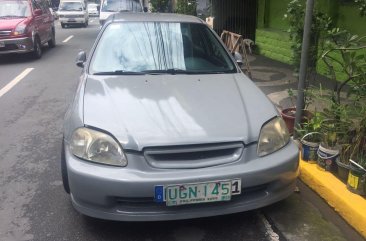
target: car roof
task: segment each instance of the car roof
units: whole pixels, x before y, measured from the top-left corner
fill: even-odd
[[[114,22],[179,22],[200,23],[204,23],[204,21],[194,16],[188,15],[177,14],[167,13],[148,13],[128,12],[124,12],[122,13],[117,13],[113,15],[112,20]]]

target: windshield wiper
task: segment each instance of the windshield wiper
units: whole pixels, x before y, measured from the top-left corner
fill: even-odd
[[[195,72],[174,68],[170,68],[172,69],[158,70],[146,70],[142,71],[145,73],[152,74],[170,74],[174,75],[179,74],[194,74]]]
[[[95,75],[145,75],[145,73],[143,72],[126,71],[123,70],[117,70],[113,71],[109,71],[101,72],[92,73]]]

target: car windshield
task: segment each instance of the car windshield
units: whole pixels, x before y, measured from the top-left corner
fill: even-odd
[[[217,38],[207,26],[202,24],[186,23],[146,22],[125,22],[121,23],[112,23],[107,26],[100,39],[92,58],[89,70],[90,74],[130,74],[134,73],[147,74],[208,74],[237,72],[235,65]]]
[[[27,1],[0,1],[0,19],[8,18],[25,17],[31,16],[30,6],[29,5]]]
[[[142,12],[142,7],[139,1],[137,0],[104,0],[101,7],[101,11],[108,12],[118,12],[122,11],[137,12]]]
[[[64,11],[81,11],[83,10],[83,6],[81,2],[62,2],[59,7],[59,10]]]

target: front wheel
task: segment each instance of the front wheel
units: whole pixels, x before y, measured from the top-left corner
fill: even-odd
[[[42,48],[41,43],[39,37],[36,36],[34,41],[34,45],[33,49],[32,56],[34,59],[40,59],[42,55]]]
[[[52,35],[50,41],[49,39],[48,44],[49,48],[54,48],[56,45],[55,32],[56,31],[52,30],[52,34],[50,35]]]
[[[61,156],[61,170],[63,185],[65,192],[69,194],[70,193],[70,189],[69,185],[68,176],[66,160],[65,155],[65,148],[64,141],[62,141]]]
[[[65,28],[66,25],[62,23],[61,22],[61,27],[64,28]]]

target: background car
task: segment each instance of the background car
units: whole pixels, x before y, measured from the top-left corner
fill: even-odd
[[[281,200],[293,193],[299,168],[298,149],[291,140],[286,126],[275,107],[250,79],[243,74],[214,31],[198,18],[191,16],[168,14],[121,13],[111,16],[101,30],[87,61],[85,52],[80,52],[76,62],[83,70],[75,97],[65,116],[61,164],[64,189],[71,194],[73,206],[80,212],[86,215],[104,219],[134,221],[147,221],[195,218],[233,213],[259,208]]]
[[[143,12],[144,8],[141,0],[101,0],[100,15],[99,19],[100,25],[103,25],[109,16],[115,13],[122,12]]]
[[[100,9],[99,4],[91,3],[89,3],[87,7],[88,12],[89,16],[93,17],[98,16],[99,16],[99,13]]]
[[[89,16],[88,12],[84,3],[84,1],[76,0],[66,0],[60,2],[59,8],[57,13],[59,17],[59,21],[61,25],[62,28],[66,28],[64,27],[69,26],[81,25],[85,27],[87,27],[88,26]]]
[[[48,2],[44,0],[0,0],[0,54],[19,53],[31,53],[34,58],[40,58],[42,55],[42,45],[48,43],[49,48],[53,48],[56,44],[55,35],[54,19],[48,7]]]

